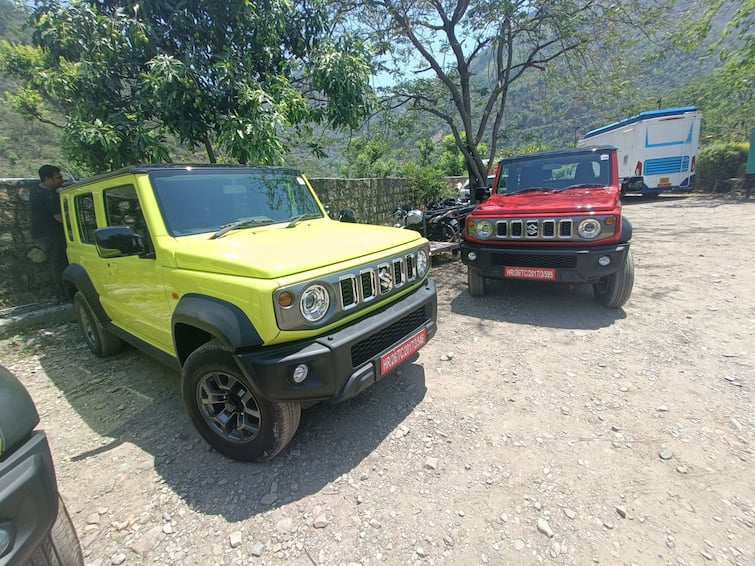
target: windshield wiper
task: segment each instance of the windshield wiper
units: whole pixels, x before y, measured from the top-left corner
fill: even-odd
[[[291,218],[289,223],[285,228],[291,228],[295,226],[299,222],[302,220],[313,219],[321,218],[321,215],[316,213],[306,213],[295,216]]]
[[[511,193],[512,194],[520,194],[530,192],[538,192],[549,193],[554,192],[557,190],[549,187],[531,187]]]
[[[605,186],[605,185],[598,183],[580,183],[582,184],[577,184],[565,187],[565,188],[559,190],[559,192],[571,189],[580,188],[601,188]]]
[[[232,230],[245,228],[269,224],[275,222],[271,219],[266,217],[257,217],[259,218],[242,219],[225,225],[211,236],[210,239],[215,239],[220,237]]]

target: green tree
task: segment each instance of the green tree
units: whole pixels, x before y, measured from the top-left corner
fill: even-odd
[[[32,14],[34,47],[4,41],[0,49],[0,69],[19,83],[12,100],[17,111],[47,122],[55,122],[64,129],[64,142],[73,158],[95,172],[139,161],[169,161],[165,135],[172,135],[189,147],[203,146],[211,163],[223,155],[238,162],[279,163],[289,144],[315,123],[355,129],[370,112],[370,52],[366,43],[354,36],[340,31],[324,0],[295,0],[290,2],[231,0],[210,3],[202,0],[147,0],[137,3],[114,0],[39,0]]]
[[[708,57],[716,53],[723,64],[712,73],[703,77],[679,91],[681,96],[695,100],[704,117],[704,130],[708,140],[742,142],[749,140],[750,129],[755,126],[755,33],[755,0],[715,0],[705,4],[706,8],[690,27],[684,27],[676,42],[691,51],[698,49],[699,37],[714,37],[711,46],[703,51],[702,56]],[[726,21],[720,31],[715,26],[723,17]]]
[[[344,177],[357,178],[383,178],[398,175],[398,164],[395,158],[391,157],[392,147],[385,137],[381,135],[376,135],[368,139],[358,136],[351,139],[344,153],[346,160],[346,165],[342,168],[341,173]]]
[[[554,60],[568,58],[583,66],[596,60],[587,54],[609,48],[611,66],[625,71],[626,67],[619,48],[626,45],[639,28],[648,36],[656,25],[664,22],[663,13],[669,9],[671,1],[651,3],[634,0],[619,3],[590,0],[505,0],[368,0],[354,5],[354,12],[360,15],[362,24],[374,30],[379,53],[384,54],[386,70],[392,71],[398,83],[392,89],[393,98],[417,111],[431,114],[442,120],[452,133],[456,145],[464,156],[471,184],[483,187],[487,174],[487,165],[497,153],[498,133],[503,123],[510,87],[531,71],[547,69]],[[486,156],[480,150],[483,140],[489,140]],[[419,78],[407,80],[407,70],[418,74]],[[595,72],[606,70],[595,66]]]
[[[460,176],[466,174],[466,161],[464,155],[459,148],[453,135],[450,134],[443,137],[441,144],[441,154],[438,161],[438,167],[446,176]]]
[[[432,139],[427,137],[422,137],[414,144],[419,153],[419,156],[417,162],[420,167],[425,167],[431,165],[431,159],[435,151],[435,145]]]

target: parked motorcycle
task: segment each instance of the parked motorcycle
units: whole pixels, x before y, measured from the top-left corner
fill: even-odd
[[[457,207],[442,207],[434,208],[430,202],[426,211],[422,211],[418,209],[411,209],[407,204],[398,204],[393,214],[396,221],[396,226],[416,230],[431,241],[448,242],[458,241],[461,233],[460,229],[463,225],[457,215]]]

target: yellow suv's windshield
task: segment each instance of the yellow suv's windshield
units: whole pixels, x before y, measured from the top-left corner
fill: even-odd
[[[150,172],[150,179],[168,231],[175,236],[179,236],[210,232],[216,233],[231,227],[243,228],[290,221],[305,216],[309,218],[322,218],[323,213],[308,188],[303,178],[294,171],[285,169],[192,169],[188,168]]]

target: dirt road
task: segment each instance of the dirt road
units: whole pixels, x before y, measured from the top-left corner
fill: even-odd
[[[287,450],[267,464],[243,464],[223,459],[197,437],[180,403],[177,375],[134,350],[103,361],[90,356],[74,325],[64,325],[3,340],[0,361],[20,376],[35,398],[54,452],[61,489],[72,513],[88,564],[318,564],[564,564],[755,564],[755,409],[755,264],[752,251],[755,202],[725,202],[690,196],[627,203],[625,213],[633,221],[636,280],[633,296],[622,310],[600,308],[590,289],[531,284],[494,284],[488,296],[473,300],[466,291],[466,270],[457,260],[433,268],[439,287],[439,332],[417,358],[352,402],[336,406],[318,406],[304,412],[301,427]]]

